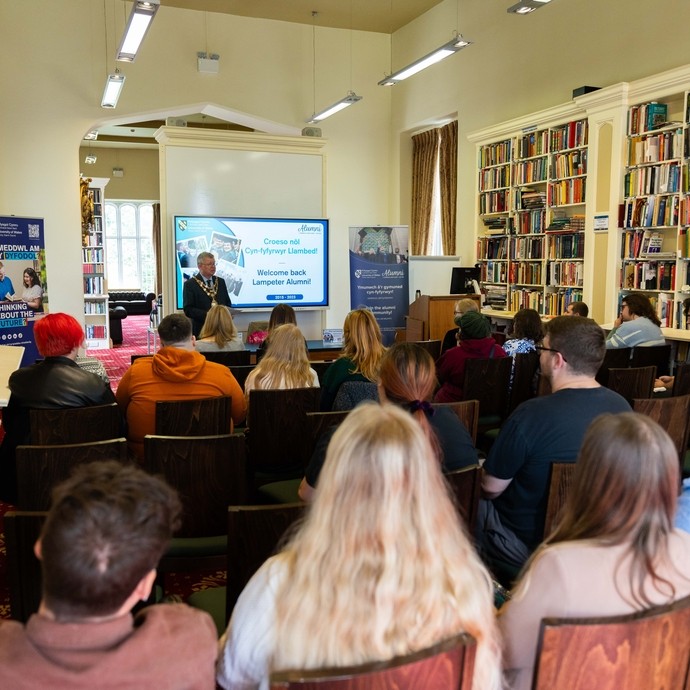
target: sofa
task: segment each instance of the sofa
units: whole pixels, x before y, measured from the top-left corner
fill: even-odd
[[[142,291],[118,290],[108,290],[109,302],[109,308],[123,307],[126,311],[128,315],[147,315],[151,313],[153,301],[155,298],[155,293],[150,293],[146,294]]]

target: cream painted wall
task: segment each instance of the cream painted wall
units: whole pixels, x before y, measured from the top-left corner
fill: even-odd
[[[160,196],[158,151],[147,149],[127,149],[97,148],[89,149],[82,146],[79,150],[79,161],[81,173],[88,177],[102,177],[110,179],[106,189],[105,199],[158,201]],[[92,165],[84,165],[85,156],[91,152],[97,156],[97,162]],[[123,168],[125,177],[119,178],[113,176],[112,171],[116,167]]]

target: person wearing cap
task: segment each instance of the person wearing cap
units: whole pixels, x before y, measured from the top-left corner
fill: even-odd
[[[458,322],[460,333],[460,340],[457,347],[451,348],[442,355],[437,362],[437,376],[441,386],[434,397],[434,401],[442,403],[459,401],[463,400],[463,392],[462,387],[464,382],[465,364],[468,359],[480,359],[506,357],[506,353],[503,349],[491,336],[489,321],[478,312],[468,311],[462,315]]]

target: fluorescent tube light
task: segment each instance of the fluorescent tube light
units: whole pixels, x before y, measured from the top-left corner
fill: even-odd
[[[453,40],[443,45],[435,50],[385,78],[377,84],[384,86],[394,85],[401,81],[446,58],[472,43],[457,35]]]
[[[309,124],[314,124],[325,119],[351,105],[363,99],[360,97],[350,90],[347,95],[342,99],[325,109],[319,112],[314,114],[311,118],[306,121]]]
[[[134,0],[133,6],[125,30],[124,34],[117,52],[116,60],[130,62],[134,61],[141,44],[159,7],[160,0]]]
[[[527,14],[539,9],[552,0],[521,0],[521,1],[512,6],[507,9],[507,13],[520,14]]]
[[[101,103],[101,107],[106,108],[115,108],[125,81],[125,76],[116,71],[115,73],[108,75]]]

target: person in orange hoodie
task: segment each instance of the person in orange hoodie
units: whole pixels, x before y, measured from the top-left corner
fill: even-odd
[[[192,321],[183,314],[172,314],[162,319],[157,331],[162,347],[152,358],[145,357],[137,359],[122,377],[116,393],[116,399],[127,419],[129,447],[137,457],[143,458],[144,452],[143,440],[145,435],[155,433],[155,402],[161,400],[180,400],[211,397],[232,396],[231,417],[228,421],[228,431],[232,433],[233,425],[242,422],[247,414],[243,391],[227,366],[207,361],[205,357],[194,349],[195,339],[192,333]]]

